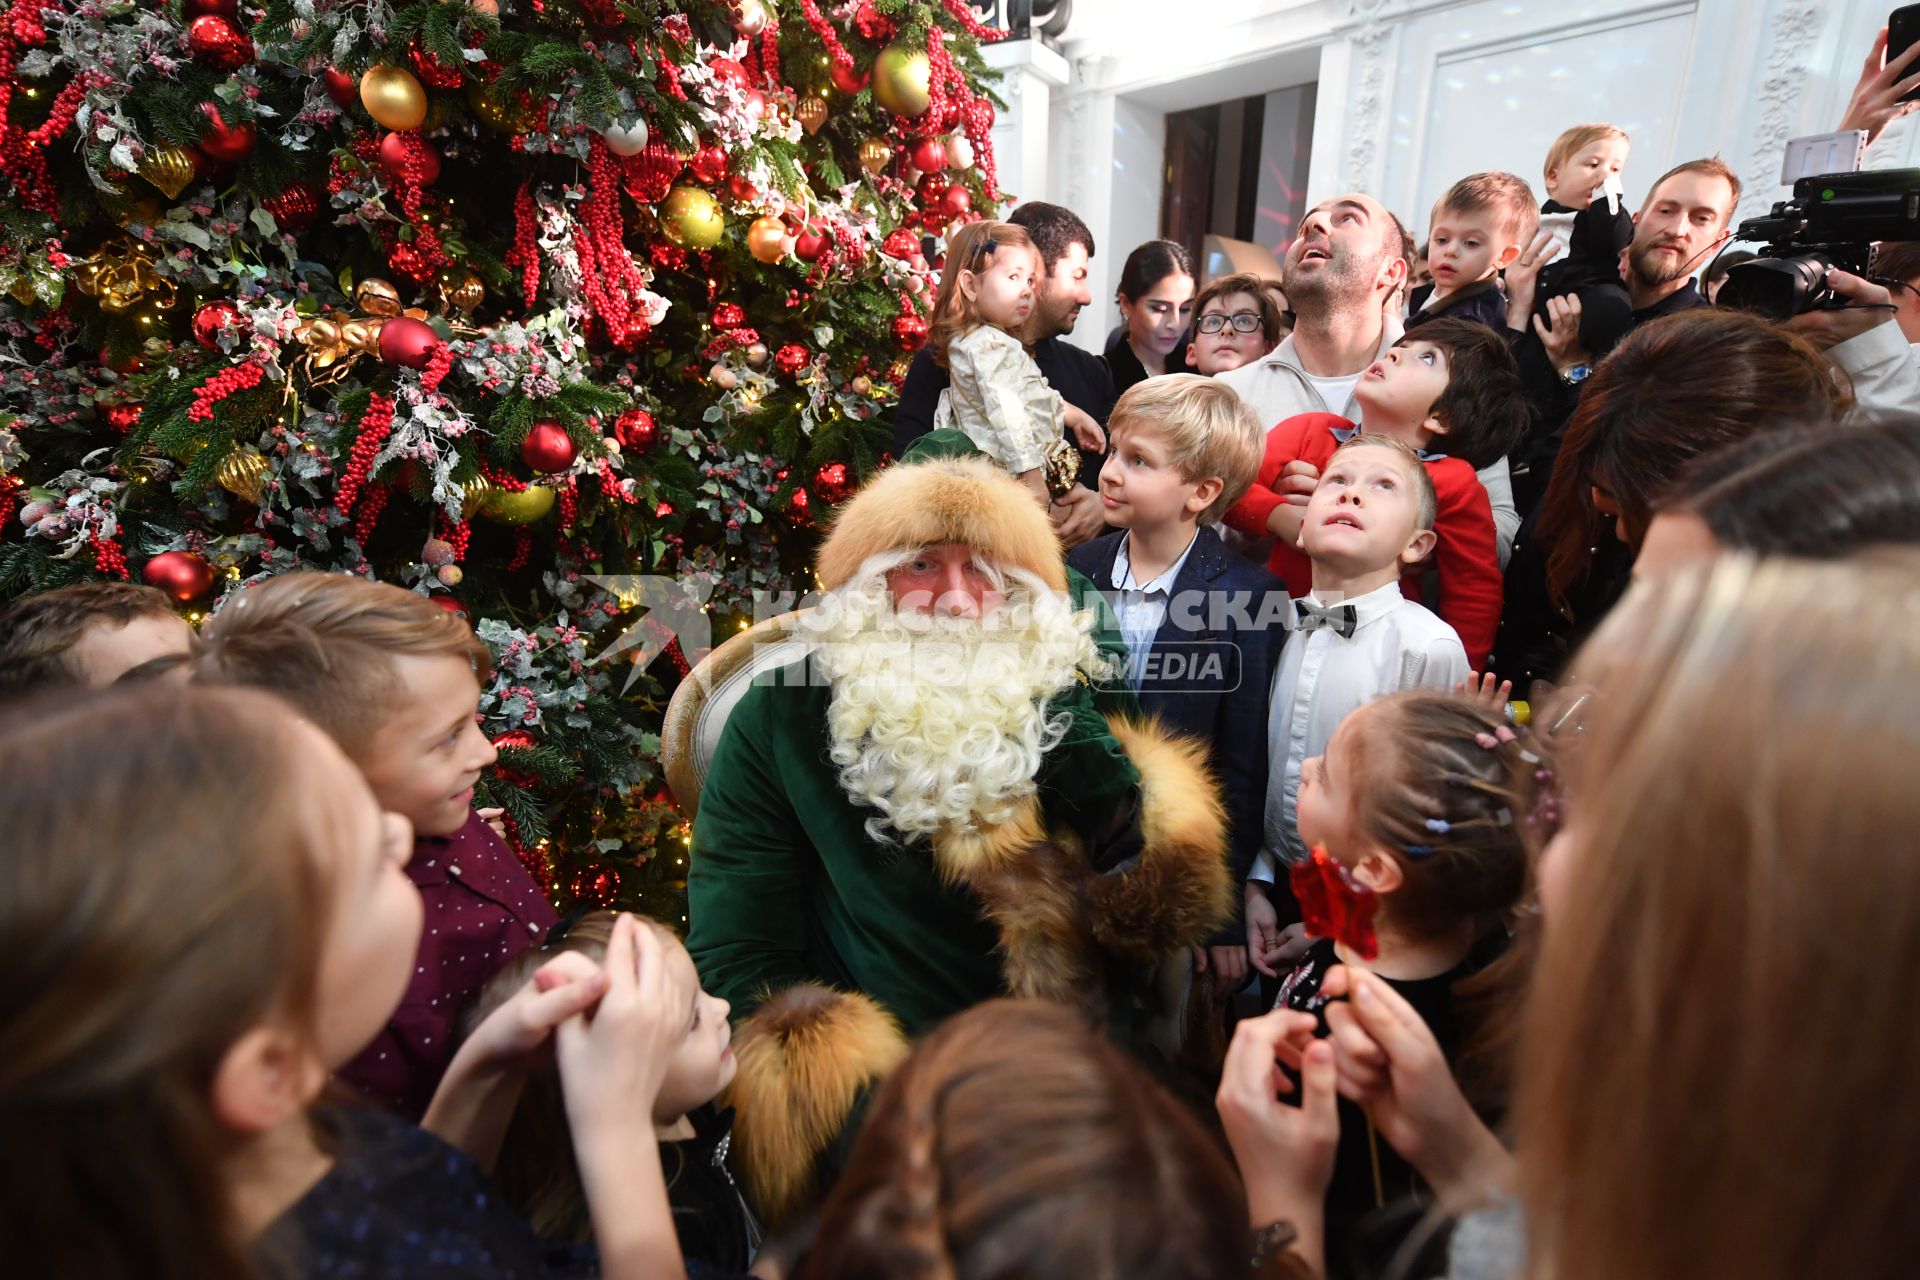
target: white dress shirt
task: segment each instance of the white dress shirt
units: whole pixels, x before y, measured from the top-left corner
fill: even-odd
[[[1197,534],[1173,563],[1162,573],[1144,584],[1137,582],[1129,559],[1130,533],[1123,533],[1117,548],[1112,570],[1112,585],[1117,593],[1114,608],[1128,655],[1128,681],[1135,689],[1139,688],[1157,632],[1166,616],[1172,589],[1197,540]]]
[[[1377,697],[1418,686],[1449,691],[1469,676],[1466,654],[1456,633],[1428,609],[1404,598],[1396,581],[1351,600],[1328,602],[1311,593],[1302,598],[1316,605],[1350,604],[1356,611],[1356,626],[1351,638],[1325,628],[1290,634],[1275,676],[1269,714],[1270,776],[1266,802],[1262,849],[1249,878],[1272,881],[1277,863],[1296,861],[1308,856],[1296,830],[1299,781],[1304,760],[1323,754],[1339,724],[1349,713]]]

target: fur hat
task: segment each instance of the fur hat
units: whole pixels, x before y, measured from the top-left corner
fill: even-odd
[[[831,592],[849,581],[867,559],[883,553],[959,542],[972,548],[991,564],[1034,572],[1052,591],[1066,590],[1064,554],[1046,512],[1026,488],[986,457],[938,457],[897,464],[880,473],[841,507],[816,557],[816,572],[822,588]]]

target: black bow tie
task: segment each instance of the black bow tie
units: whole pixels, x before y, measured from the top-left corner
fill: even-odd
[[[1295,599],[1296,611],[1296,629],[1304,632],[1319,629],[1335,631],[1344,639],[1352,637],[1358,625],[1357,608],[1351,604],[1324,606],[1315,604],[1304,598]]]

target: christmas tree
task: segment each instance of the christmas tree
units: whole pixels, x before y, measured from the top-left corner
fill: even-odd
[[[581,900],[680,918],[687,827],[658,779],[659,720],[690,655],[658,616],[703,610],[716,640],[748,623],[757,597],[802,591],[818,518],[882,460],[883,422],[932,297],[931,237],[996,205],[981,27],[962,0],[732,0],[11,0],[0,16],[0,591],[10,596],[98,576],[143,578],[169,591],[192,620],[265,575],[312,569],[361,573],[408,585],[470,618],[498,660],[481,715],[502,756],[479,801],[505,807],[511,840],[563,908]]]

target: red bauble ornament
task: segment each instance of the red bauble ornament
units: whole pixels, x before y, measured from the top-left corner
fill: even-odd
[[[298,233],[307,229],[317,220],[322,206],[322,193],[305,180],[295,180],[279,193],[262,201],[262,205],[283,231]]]
[[[798,488],[791,495],[789,501],[790,512],[797,523],[805,522],[810,517],[810,500],[808,492],[803,488]]]
[[[732,302],[723,302],[715,305],[711,314],[711,323],[715,328],[729,330],[736,328],[745,323],[746,316],[743,308],[740,304]]]
[[[775,363],[779,371],[790,376],[797,373],[807,365],[810,359],[810,354],[805,346],[796,343],[782,346],[775,354]]]
[[[829,70],[829,79],[835,89],[850,96],[858,93],[866,87],[870,77],[858,71],[850,65],[835,61]]]
[[[945,170],[947,162],[947,153],[944,144],[938,139],[928,138],[914,144],[910,152],[910,159],[913,167],[924,172],[933,172]]]
[[[744,110],[751,121],[757,123],[764,117],[766,109],[766,99],[764,94],[759,88],[748,88],[744,96]]]
[[[594,863],[577,869],[568,883],[574,897],[579,903],[603,909],[612,907],[618,902],[621,885],[621,879],[618,869],[608,864]]]
[[[531,751],[539,745],[534,735],[524,730],[511,730],[502,733],[490,740],[497,753],[504,750],[518,750]],[[512,769],[496,762],[494,769],[499,778],[516,786],[524,787],[532,785],[536,780],[533,776],[523,771]],[[435,602],[439,601],[442,597],[434,596]]]
[[[179,602],[186,603],[199,599],[211,591],[215,581],[215,572],[210,562],[196,553],[184,551],[167,551],[154,556],[145,566],[142,576],[146,583],[163,591]]]
[[[110,427],[118,433],[124,435],[133,429],[138,423],[143,407],[136,404],[121,404],[112,406],[106,410],[106,419]]]
[[[946,217],[957,219],[963,217],[971,211],[971,196],[966,187],[959,185],[952,185],[940,197],[939,209]]]
[[[461,87],[463,79],[461,70],[457,67],[448,67],[432,54],[422,49],[416,43],[409,48],[409,60],[418,78],[428,86],[445,90],[457,89]]]
[[[386,318],[379,335],[379,347],[381,358],[386,362],[418,370],[426,368],[441,340],[432,328],[424,322],[409,316],[401,315]]]
[[[534,473],[545,475],[564,471],[571,467],[578,455],[577,447],[565,429],[558,423],[551,420],[541,420],[532,425],[520,448],[521,459]]]
[[[734,84],[744,89],[750,86],[751,80],[744,66],[736,60],[725,57],[715,57],[709,59],[706,64],[717,80]]]
[[[457,614],[471,623],[471,612],[465,604],[451,595],[438,594],[428,597],[433,604],[450,613]]]
[[[632,409],[622,413],[615,421],[615,437],[624,449],[645,451],[653,446],[657,439],[657,426],[653,415],[645,409]]]
[[[822,499],[832,504],[837,504],[849,496],[852,487],[848,468],[845,462],[831,462],[820,467],[814,476],[814,487]]]
[[[194,57],[199,61],[218,70],[231,71],[252,62],[256,56],[252,41],[225,17],[208,14],[194,18],[188,28],[188,43]]]
[[[404,179],[408,174],[408,167],[414,156],[418,156],[417,182],[421,188],[431,187],[441,174],[441,160],[437,151],[414,133],[392,132],[382,138],[379,147],[379,157],[382,165],[395,179]]]
[[[912,231],[902,227],[890,232],[882,243],[881,250],[886,256],[904,261],[920,252],[920,240]]]
[[[682,159],[665,142],[652,142],[638,155],[626,159],[623,185],[628,195],[643,204],[657,204],[665,197],[684,166]]]
[[[717,144],[710,144],[699,149],[688,164],[692,171],[702,183],[712,184],[722,181],[728,174],[729,158],[725,150]]]
[[[415,244],[403,242],[396,245],[387,257],[392,274],[398,275],[416,285],[424,284],[435,269],[424,253]]]
[[[831,241],[825,234],[813,227],[807,227],[795,239],[794,254],[801,260],[810,263],[816,262],[827,252],[831,245]]]
[[[359,101],[358,88],[357,83],[353,77],[329,65],[322,73],[323,86],[327,95],[342,111],[346,111]]]
[[[760,192],[744,174],[736,172],[727,177],[728,192],[737,203],[750,203],[758,199]]]
[[[925,342],[928,335],[928,326],[926,320],[915,312],[909,311],[898,315],[892,323],[892,331],[897,344],[903,352],[911,353],[918,350]]]
[[[184,18],[189,19],[201,16],[213,16],[231,20],[238,16],[238,0],[184,0],[182,8]]]
[[[944,170],[923,173],[914,186],[923,206],[931,208],[938,206],[941,199],[951,185],[951,180]]]
[[[207,349],[219,350],[218,336],[220,332],[241,322],[240,310],[230,300],[218,299],[202,305],[194,314],[191,327],[195,339]]]
[[[253,123],[245,123],[229,127],[224,124],[213,104],[207,103],[201,105],[201,111],[208,121],[207,129],[197,146],[210,158],[225,163],[236,164],[246,159],[251,153],[257,141],[257,130]]]

